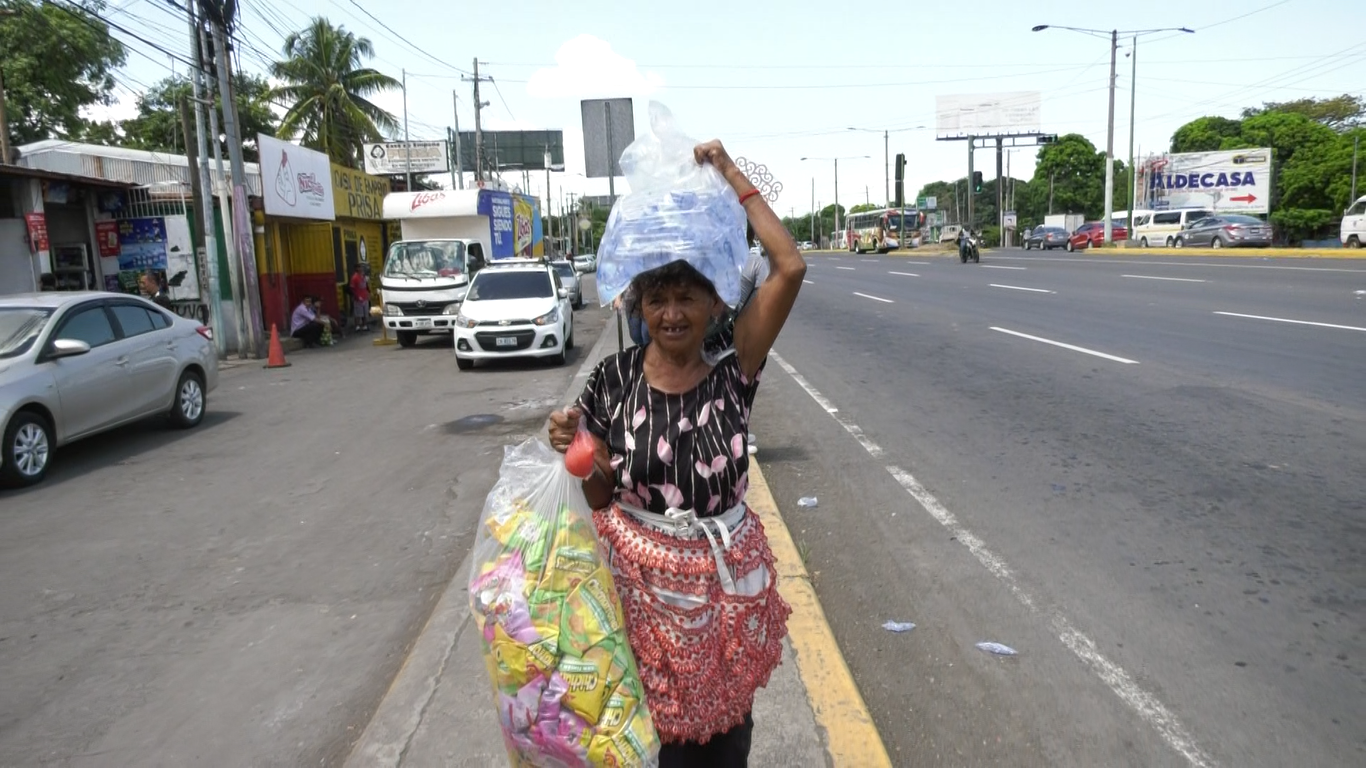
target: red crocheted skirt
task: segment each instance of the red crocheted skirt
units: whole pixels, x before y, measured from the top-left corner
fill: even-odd
[[[593,515],[623,605],[629,640],[638,661],[649,707],[662,742],[703,742],[742,723],[752,708],[754,696],[780,662],[790,607],[777,592],[774,560],[759,517],[750,509],[732,533],[725,559],[737,583],[737,594],[726,594],[721,587],[712,550],[707,538],[679,538],[643,524],[614,505]]]

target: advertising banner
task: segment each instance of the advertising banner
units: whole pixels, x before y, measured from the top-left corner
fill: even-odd
[[[263,203],[266,215],[332,221],[335,217],[330,159],[325,154],[267,136],[258,133]]]
[[[366,173],[381,175],[399,175],[407,173],[444,173],[450,170],[447,142],[443,141],[398,141],[362,145]]]
[[[936,137],[943,138],[980,137],[1013,134],[1039,133],[1041,121],[1041,91],[1022,91],[1001,93],[945,95],[936,97]]]
[[[481,190],[479,196],[477,214],[490,217],[491,259],[512,258],[515,254],[514,209],[512,196],[508,192],[489,190]]]
[[[120,246],[118,222],[110,220],[102,220],[95,223],[97,245],[99,256],[103,258],[119,256]]]
[[[146,217],[118,221],[119,245],[118,264],[120,271],[167,270],[167,247],[166,224],[164,217]]]
[[[48,251],[50,247],[45,212],[30,212],[25,214],[25,219],[32,251],[39,252]]]
[[[332,191],[336,218],[348,218],[378,220],[383,218],[383,197],[390,192],[389,180],[383,178],[367,174],[358,170],[331,163]]]
[[[533,210],[531,202],[521,197],[513,197],[514,226],[515,240],[515,251],[518,257],[528,257],[532,256],[533,230]]]
[[[1269,213],[1272,150],[1268,148],[1210,152],[1169,154],[1150,158],[1140,169],[1140,182],[1145,192],[1144,205],[1151,209],[1202,208],[1218,212],[1254,214]]]

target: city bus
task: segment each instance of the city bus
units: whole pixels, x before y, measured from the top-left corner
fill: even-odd
[[[847,214],[846,225],[848,232],[848,251],[857,253],[874,252],[885,253],[900,247],[902,215],[906,217],[905,223],[907,239],[910,240],[913,232],[919,229],[920,220],[918,212],[913,208],[907,208],[900,211],[896,209],[883,209]]]

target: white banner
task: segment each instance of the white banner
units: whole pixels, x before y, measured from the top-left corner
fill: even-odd
[[[1267,148],[1226,151],[1170,154],[1153,158],[1144,164],[1141,181],[1146,192],[1145,205],[1151,209],[1201,208],[1218,212],[1233,212],[1251,214],[1264,214],[1269,212],[1272,149]]]
[[[258,134],[259,161],[264,209],[267,215],[332,221],[335,217],[330,162],[326,154],[267,136]]]
[[[375,175],[397,175],[409,173],[442,173],[450,171],[447,142],[441,141],[410,141],[408,142],[389,142],[363,145],[366,172]]]
[[[1036,91],[1001,93],[936,96],[936,134],[939,138],[1037,133],[1041,128],[1041,93]]]

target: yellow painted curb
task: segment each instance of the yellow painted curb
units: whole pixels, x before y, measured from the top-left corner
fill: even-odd
[[[889,768],[892,764],[878,732],[833,636],[797,548],[784,522],[758,463],[751,458],[749,470],[749,488],[746,500],[762,521],[775,559],[779,592],[792,608],[788,623],[789,638],[795,653],[797,668],[818,726],[825,731],[827,752],[834,768]]]

